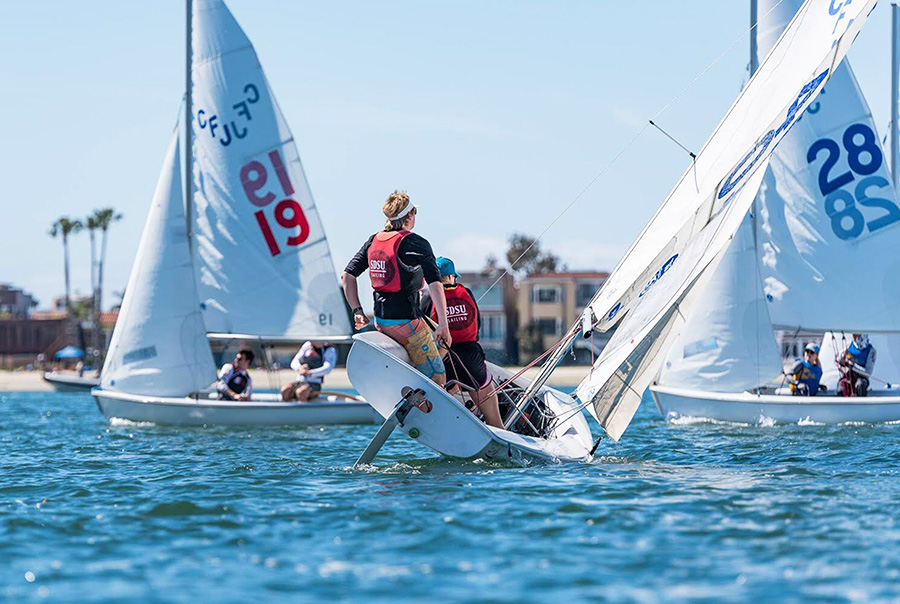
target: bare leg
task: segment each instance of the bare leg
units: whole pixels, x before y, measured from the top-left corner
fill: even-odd
[[[281,388],[281,395],[283,401],[288,401],[293,400],[294,388],[295,388],[294,383],[291,383],[286,385]]]
[[[479,402],[478,407],[484,415],[487,424],[493,427],[503,428],[503,425],[499,409],[499,403],[497,394],[492,392],[493,388],[492,382],[489,382],[487,386],[478,391],[478,396]]]
[[[302,384],[296,388],[296,397],[298,401],[303,402],[307,402],[309,399],[310,388],[308,384]]]

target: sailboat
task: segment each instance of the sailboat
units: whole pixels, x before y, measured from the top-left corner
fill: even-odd
[[[591,457],[590,432],[572,419],[585,406],[612,440],[618,440],[632,419],[643,393],[661,367],[663,354],[681,329],[683,319],[711,276],[757,194],[771,154],[827,82],[833,68],[842,59],[874,6],[874,0],[845,3],[838,12],[830,11],[829,0],[809,0],[794,19],[653,218],[579,318],[549,353],[537,378],[529,383],[512,380],[510,392],[501,392],[509,406],[502,429],[485,426],[458,401],[415,371],[397,346],[378,334],[357,335],[348,360],[348,374],[357,389],[386,420],[357,463],[370,463],[391,432],[399,426],[409,436],[440,454],[465,458],[511,458],[521,462],[548,460],[575,461]],[[617,329],[573,397],[555,395],[545,383],[577,337],[592,338],[595,331],[606,331],[616,324]],[[527,440],[522,437],[521,418],[538,418],[543,430],[531,431]]]
[[[72,393],[76,392],[84,394],[89,393],[91,389],[99,385],[99,378],[86,377],[53,371],[47,371],[42,376],[43,380],[51,385],[55,391]]]
[[[870,111],[846,58],[835,70],[829,82],[773,156],[755,203],[668,355],[651,394],[661,414],[750,423],[805,423],[882,422],[900,420],[900,392],[889,386],[900,377],[900,366],[892,353],[900,327],[900,207]],[[792,396],[785,380],[775,332],[826,332],[819,356],[828,390],[815,396]],[[838,397],[836,359],[846,350],[851,332],[872,333],[878,356],[876,374],[867,397]],[[760,0],[759,50],[765,54],[794,13],[797,2]]]
[[[358,397],[338,400],[322,398],[306,403],[282,402],[277,394],[254,394],[250,401],[221,401],[211,386],[217,379],[209,338],[257,342],[348,341],[351,330],[325,235],[290,131],[278,107],[251,43],[222,0],[187,0],[188,50],[185,114],[184,174],[180,168],[178,130],[169,146],[101,376],[101,385],[92,392],[103,416],[143,422],[196,425],[292,425],[373,423],[373,409]]]

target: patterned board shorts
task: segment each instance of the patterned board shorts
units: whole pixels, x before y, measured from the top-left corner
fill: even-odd
[[[445,373],[445,368],[438,348],[435,341],[434,333],[424,320],[416,319],[393,325],[380,324],[376,318],[375,326],[377,330],[385,334],[404,346],[409,355],[411,364],[427,377],[431,378],[437,375]]]

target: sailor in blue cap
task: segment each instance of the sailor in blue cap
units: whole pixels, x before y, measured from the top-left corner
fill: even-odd
[[[814,396],[821,390],[823,391],[827,389],[824,385],[820,384],[823,372],[821,364],[818,357],[820,348],[817,344],[810,342],[805,347],[802,360],[798,360],[788,376],[792,395],[799,396]]]
[[[492,377],[486,363],[485,354],[478,340],[481,320],[479,308],[472,292],[459,281],[459,275],[452,260],[445,257],[438,257],[435,262],[439,270],[446,303],[447,320],[452,342],[449,349],[445,349],[445,365],[448,382],[454,380],[469,387],[474,394],[473,399],[489,425],[502,428],[502,420],[500,415],[498,398],[493,385]],[[423,297],[421,306],[424,315],[438,323],[438,314],[429,297]]]

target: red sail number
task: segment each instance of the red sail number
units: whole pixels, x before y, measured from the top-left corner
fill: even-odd
[[[274,208],[275,222],[281,227],[292,232],[284,242],[289,246],[299,246],[309,237],[309,225],[301,206],[290,197],[295,192],[281,156],[277,149],[268,153],[268,157],[285,198],[278,202]],[[254,160],[241,167],[240,178],[246,197],[251,204],[260,208],[254,214],[260,230],[272,256],[280,254],[281,250],[264,209],[277,199],[278,195],[266,188],[268,173],[266,166],[260,161]],[[299,231],[294,233],[298,227]]]

